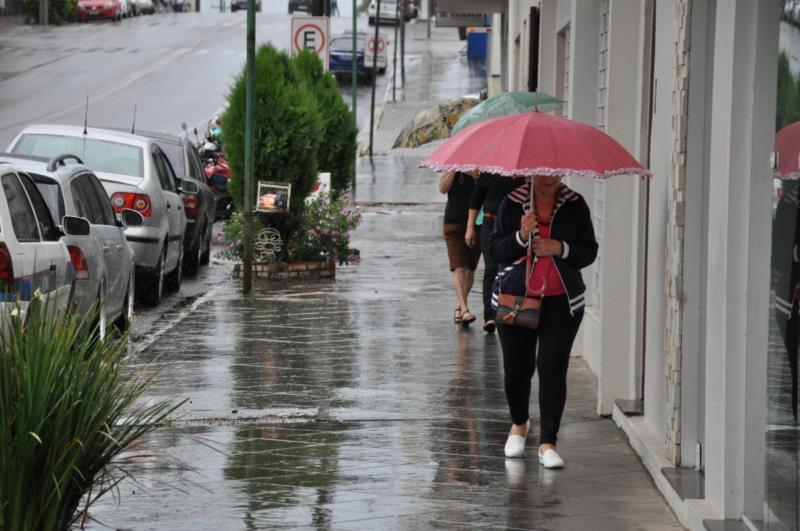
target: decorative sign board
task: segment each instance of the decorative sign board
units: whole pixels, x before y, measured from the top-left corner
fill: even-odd
[[[288,213],[291,199],[291,185],[287,183],[278,182],[258,181],[257,200],[255,211],[270,214],[277,213]]]
[[[483,13],[469,13],[447,12],[441,11],[436,13],[436,27],[480,27],[485,25],[485,17]]]

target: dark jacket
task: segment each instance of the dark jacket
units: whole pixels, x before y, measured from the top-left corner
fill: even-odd
[[[778,317],[784,321],[778,323],[783,328],[785,320],[791,318],[792,310],[797,298],[797,287],[800,282],[800,247],[797,242],[800,237],[800,212],[798,205],[782,198],[778,203],[773,224],[772,237],[772,267],[775,274],[775,308],[780,313]]]
[[[562,185],[552,217],[550,238],[562,242],[564,249],[562,256],[553,256],[554,263],[566,290],[571,314],[585,307],[585,287],[580,270],[592,264],[596,258],[598,251],[598,244],[595,238],[589,207],[581,195]],[[519,233],[521,216],[529,210],[530,201],[529,197],[530,185],[525,185],[510,193],[503,201],[499,209],[493,232],[489,237],[490,252],[499,264],[498,272],[493,289],[493,306],[496,306],[496,295],[502,286],[502,292],[517,295],[526,294],[525,279],[526,268],[524,258],[527,252],[527,242],[520,240]]]

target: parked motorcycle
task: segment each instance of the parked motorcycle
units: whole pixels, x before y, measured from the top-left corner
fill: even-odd
[[[214,193],[216,200],[216,207],[215,220],[228,219],[234,210],[234,205],[231,197],[228,191],[228,185],[231,175],[230,167],[217,143],[208,140],[208,133],[206,136],[207,140],[202,143],[195,128],[195,135],[197,143],[197,148],[204,165],[204,170],[206,175],[207,183]]]

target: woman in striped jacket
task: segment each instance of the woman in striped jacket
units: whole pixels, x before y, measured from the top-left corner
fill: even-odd
[[[499,291],[516,295],[542,296],[541,315],[537,330],[498,322],[498,332],[503,352],[505,389],[513,424],[505,448],[506,457],[522,457],[529,426],[529,402],[532,376],[537,368],[539,372],[539,401],[541,420],[539,442],[539,462],[548,468],[561,468],[564,462],[556,451],[557,435],[566,399],[566,379],[571,349],[582,319],[585,302],[585,287],[580,270],[592,264],[597,256],[598,248],[588,206],[581,196],[561,183],[561,176],[536,176],[527,184],[511,192],[501,203],[490,240],[491,253],[501,265],[495,283],[494,298]],[[532,268],[526,268],[529,240],[532,253]]]

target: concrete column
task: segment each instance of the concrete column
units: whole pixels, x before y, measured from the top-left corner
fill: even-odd
[[[490,42],[489,61],[487,71],[488,78],[487,83],[489,97],[496,95],[502,91],[502,54],[505,52],[502,48],[502,14],[494,14],[492,17],[492,24],[490,36]]]
[[[555,96],[557,96],[556,89],[557,84],[556,81],[557,70],[556,65],[557,49],[557,29],[556,24],[557,4],[556,0],[542,0],[540,8],[540,38],[539,61],[539,90]]]
[[[509,59],[507,63],[507,77],[508,87],[510,91],[518,90],[518,67],[520,59],[520,47],[517,38],[519,35],[519,21],[520,15],[519,0],[509,0],[508,14],[507,23]]]
[[[638,297],[640,255],[643,251],[640,245],[640,228],[645,221],[640,206],[640,178],[628,176],[617,176],[607,180],[605,194],[605,230],[602,272],[601,342],[596,371],[598,378],[598,414],[611,415],[615,398],[635,398],[636,388],[630,388],[631,374],[637,370],[640,348],[638,325],[642,315]],[[640,79],[643,75],[640,52],[644,45],[640,11],[642,7],[640,0],[611,0],[608,39],[607,105],[606,131],[631,152],[635,152],[641,135],[648,133],[640,129],[637,107],[641,105],[639,87]]]
[[[747,478],[747,474],[763,456],[752,453],[759,448],[746,447],[748,441],[755,442],[764,436],[766,368],[765,355],[768,338],[771,202],[771,172],[768,162],[774,136],[775,87],[778,46],[778,3],[770,0],[731,0],[717,5],[714,67],[714,97],[712,107],[708,244],[706,364],[706,419],[705,498],[724,518],[735,519],[741,517],[745,502],[745,481],[763,481],[763,477]]]

